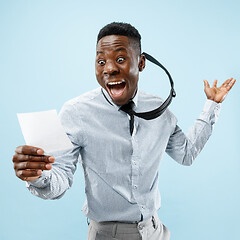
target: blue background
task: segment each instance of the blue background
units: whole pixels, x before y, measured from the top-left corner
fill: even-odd
[[[25,183],[16,178],[11,160],[15,147],[24,144],[24,142],[15,113],[55,109],[59,110],[64,102],[98,86],[94,72],[95,47],[97,34],[100,28],[113,21],[122,21],[132,23],[141,33],[143,50],[153,55],[166,66],[174,78],[177,95],[170,107],[178,118],[180,127],[187,131],[201,111],[206,98],[203,89],[203,79],[207,79],[212,84],[215,78],[221,83],[230,76],[239,79],[240,7],[239,1],[224,0],[180,1],[175,0],[169,1],[128,1],[90,1],[37,0],[27,1],[0,0],[0,70],[1,92],[0,96],[1,112],[0,124],[1,130],[1,157],[0,240],[22,240],[39,239],[78,240],[86,239],[87,229],[86,219],[81,211],[85,199],[82,169],[78,167],[73,186],[60,201],[43,200],[31,195],[25,187]],[[240,179],[239,138],[239,82],[237,82],[222,106],[220,118],[209,141],[202,152],[191,167],[181,166],[165,155],[160,166],[160,190],[162,197],[162,206],[159,212],[160,218],[170,230],[173,240],[239,239],[240,197],[239,183]],[[166,97],[169,90],[168,80],[158,68],[149,64],[140,77],[140,89]]]

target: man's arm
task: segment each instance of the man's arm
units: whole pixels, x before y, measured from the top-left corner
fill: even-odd
[[[53,153],[55,161],[52,165],[52,169],[48,171],[43,171],[42,175],[37,179],[33,181],[27,181],[27,187],[31,193],[41,198],[46,199],[56,199],[61,198],[68,189],[72,186],[73,180],[73,176],[76,170],[79,154],[79,146],[73,143],[74,148],[67,150],[57,152]]]
[[[24,145],[16,148],[13,158],[14,169],[17,177],[26,182],[27,187],[31,193],[41,198],[46,199],[54,199],[62,197],[66,190],[70,188],[73,182],[73,175],[76,169],[77,162],[79,154],[79,148],[78,146],[70,150],[61,151],[54,154],[55,157],[46,155],[44,155],[44,151],[41,149],[36,147]]]
[[[205,92],[208,99],[206,103],[202,112],[199,117],[195,122],[194,126],[189,130],[187,134],[183,133],[179,126],[177,126],[172,134],[169,139],[166,151],[171,157],[179,163],[183,165],[192,165],[193,161],[203,148],[210,136],[212,132],[214,124],[218,118],[220,108],[220,104],[225,98],[228,93],[233,86],[237,80],[231,78],[227,80],[217,89],[217,81],[215,80],[212,88],[210,88],[209,83],[204,79],[205,87]]]
[[[65,104],[60,113],[60,120],[67,134],[73,145],[73,149],[52,153],[52,156],[44,155],[44,151],[42,149],[30,146],[21,146],[17,148],[13,157],[14,168],[17,176],[22,180],[27,182],[27,186],[30,192],[35,195],[44,199],[53,199],[60,198],[71,186],[73,182],[73,177],[76,167],[81,147],[83,143],[82,133],[81,121],[79,117],[75,116],[77,111],[75,109],[71,104]]]

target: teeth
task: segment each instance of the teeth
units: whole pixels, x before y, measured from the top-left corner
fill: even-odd
[[[126,81],[120,81],[118,82],[109,82],[108,85],[113,86],[113,85],[117,85],[122,83]]]

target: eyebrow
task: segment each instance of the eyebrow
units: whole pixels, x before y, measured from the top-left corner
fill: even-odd
[[[126,48],[122,47],[115,49],[114,52],[123,51],[127,51]]]
[[[126,48],[122,47],[120,47],[116,49],[115,48],[114,52],[124,51],[127,52]],[[102,54],[105,52],[101,51],[97,51],[97,56],[98,54]]]

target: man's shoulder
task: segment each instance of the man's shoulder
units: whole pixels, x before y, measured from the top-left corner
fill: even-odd
[[[64,106],[76,106],[80,105],[85,104],[96,99],[100,96],[101,96],[101,89],[100,87],[95,89],[82,94],[76,97],[71,99],[64,103]]]
[[[77,115],[79,116],[85,113],[89,110],[89,106],[94,105],[96,105],[96,102],[100,102],[101,100],[101,89],[100,87],[98,88],[82,94],[77,97],[71,99],[65,102],[62,107],[60,113],[60,115],[64,114],[64,113],[73,115]]]
[[[139,90],[138,101],[139,105],[141,106],[152,107],[156,107],[163,103],[163,99],[160,97],[156,95],[150,93],[144,92],[146,91]]]
[[[158,100],[158,101],[162,101],[164,100],[160,97],[151,93],[146,92],[141,90],[139,90],[139,92],[140,100],[144,100],[143,101],[147,99]]]
[[[141,112],[150,111],[155,109],[162,105],[164,101],[162,98],[156,95],[139,90],[139,96],[138,100],[139,108],[139,112]],[[163,116],[164,116],[169,119],[174,119],[172,120],[176,121],[176,117],[174,115],[169,109],[169,107],[164,111]]]

